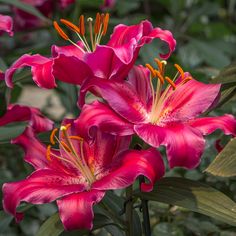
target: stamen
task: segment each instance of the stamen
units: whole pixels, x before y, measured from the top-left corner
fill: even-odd
[[[193,79],[191,78],[193,77],[189,76],[183,80],[183,82],[184,84]]]
[[[69,136],[70,139],[78,140],[79,141],[84,141],[82,140],[84,139],[79,136]]]
[[[156,76],[160,79],[161,83],[164,84],[164,78],[160,72],[156,70],[155,71]]]
[[[50,140],[51,144],[55,145],[54,137],[56,132],[58,131],[58,128],[54,128],[56,129],[53,129],[52,133],[51,131]]]
[[[69,37],[67,35],[61,28],[55,20],[53,23],[54,27],[58,33],[63,39],[68,40],[69,40]]]
[[[79,19],[79,25],[80,33],[83,37],[85,34],[85,26],[84,19],[84,15],[81,15]]]
[[[176,86],[174,82],[167,76],[166,75],[165,79],[172,87],[175,91],[176,87]]]
[[[51,145],[48,145],[47,148],[46,153],[46,157],[48,161],[51,161],[51,156],[50,158],[51,154]]]
[[[154,58],[154,60],[156,63],[161,74],[163,75],[163,65],[161,61],[157,58]]]
[[[182,79],[184,79],[184,71],[183,70],[178,64],[174,64],[174,65],[180,74]]]
[[[60,19],[61,23],[62,23],[72,30],[73,31],[77,33],[81,33],[80,32],[79,26],[78,28],[76,25],[69,21],[65,19]]]
[[[99,13],[97,13],[96,16],[94,28],[94,32],[96,36],[99,32],[99,31],[101,24],[101,17]]]
[[[103,21],[103,30],[102,35],[104,36],[106,34],[108,26],[109,20],[109,16],[110,18],[109,13],[106,13]]]
[[[151,73],[152,78],[154,78],[156,75],[154,68],[149,64],[148,63],[144,65],[147,67],[147,70],[148,68]]]
[[[67,152],[72,153],[72,152],[70,148],[64,141],[60,141],[60,144],[65,148]]]

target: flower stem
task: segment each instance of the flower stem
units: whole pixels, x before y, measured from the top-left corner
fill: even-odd
[[[148,205],[148,200],[141,199],[142,210],[143,216],[143,221],[144,235],[147,236],[151,236],[151,230],[150,221]],[[145,180],[143,176],[140,176],[139,179],[140,187],[141,185],[141,184],[145,182]]]
[[[126,206],[126,223],[128,227],[127,226],[126,232],[126,236],[131,236],[135,235],[133,233],[133,202],[132,198],[133,190],[132,185],[126,188],[126,197],[127,201]]]

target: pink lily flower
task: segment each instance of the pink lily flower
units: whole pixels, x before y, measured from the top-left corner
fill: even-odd
[[[14,32],[13,34],[13,21],[11,17],[6,15],[1,15],[0,13],[0,34],[3,31],[7,32],[10,36],[13,36]]]
[[[123,137],[115,136],[104,133],[98,130],[94,130],[93,135],[94,140],[91,144],[82,139],[77,129],[80,119],[76,120],[66,120],[60,128],[58,138],[56,135],[58,129],[53,130],[50,137],[51,145],[46,146],[37,139],[31,129],[27,129],[21,136],[15,139],[14,143],[21,145],[25,151],[25,160],[35,168],[34,172],[24,180],[3,184],[3,206],[5,211],[15,216],[17,222],[23,219],[23,213],[15,211],[17,207],[22,201],[34,204],[39,204],[48,203],[56,200],[59,210],[59,214],[62,222],[66,230],[81,229],[92,229],[94,213],[92,209],[93,205],[101,201],[105,194],[105,191],[124,188],[132,184],[139,175],[144,175],[149,181],[149,183],[143,183],[141,187],[142,191],[151,191],[156,180],[162,177],[164,173],[164,165],[159,152],[152,148],[151,149],[139,151],[135,150],[127,150],[130,142],[130,136]],[[56,143],[59,145],[59,149],[51,147]]]
[[[148,144],[154,147],[165,146],[167,151],[167,157],[171,168],[178,166],[189,168],[193,168],[198,165],[204,149],[205,141],[203,136],[211,133],[220,128],[227,135],[236,135],[236,120],[233,116],[228,114],[217,117],[198,117],[217,102],[219,97],[220,88],[220,84],[204,84],[193,79],[189,73],[184,73],[181,66],[175,65],[179,72],[176,75],[177,80],[175,82],[165,75],[165,61],[156,60],[159,68],[159,71],[147,64],[148,69],[141,66],[134,67],[129,74],[128,81],[123,83],[106,81],[106,80],[89,83],[88,82],[81,93],[83,99],[87,90],[95,90],[109,105],[99,102],[84,106],[81,115],[81,126],[82,132],[86,133],[85,126],[88,131],[87,135],[89,135],[91,127],[97,126],[107,132],[110,132],[125,136],[127,132],[132,133],[130,126],[133,125],[133,133],[135,133]],[[158,78],[156,89],[152,84],[151,79]],[[168,82],[166,88],[162,90],[165,81]],[[112,119],[112,125],[105,125],[111,121]],[[95,122],[93,117],[97,118]]]
[[[0,118],[0,126],[4,126],[11,123],[18,122],[28,121],[28,127],[29,127],[34,130],[34,132],[38,133],[51,130],[53,127],[53,122],[47,118],[42,115],[40,111],[36,108],[25,106],[12,104],[8,106],[6,113],[2,116]]]
[[[85,36],[84,15],[80,17],[79,27],[66,20],[62,19],[61,22],[76,33],[80,40],[78,43],[73,42],[55,21],[54,26],[58,32],[65,40],[69,41],[72,45],[62,47],[52,46],[52,57],[48,58],[38,55],[30,55],[26,54],[21,57],[6,71],[5,80],[8,87],[13,87],[12,79],[13,75],[17,69],[28,66],[31,67],[33,78],[37,85],[43,88],[52,88],[56,86],[55,79],[56,78],[64,82],[81,85],[88,80],[107,79],[105,80],[123,81],[134,64],[138,56],[139,51],[143,45],[149,43],[154,39],[158,38],[167,43],[169,48],[169,52],[160,56],[166,60],[175,48],[176,43],[170,31],[154,28],[149,21],[143,21],[139,24],[130,26],[120,25],[116,26],[107,45],[100,45],[101,38],[106,34],[109,20],[109,14],[104,15],[97,14],[94,26],[92,18],[88,18],[88,22],[90,31],[89,34],[91,38],[91,45],[89,46]]]

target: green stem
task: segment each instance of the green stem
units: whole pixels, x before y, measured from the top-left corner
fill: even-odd
[[[133,190],[132,185],[127,188],[126,189],[126,197],[127,201],[125,211],[126,209],[126,223],[127,225],[126,236],[132,236],[134,235],[133,230],[133,202],[132,198]]]
[[[143,221],[144,235],[147,236],[151,236],[151,230],[150,221],[148,205],[148,201],[143,199],[141,199],[142,210],[143,216]],[[141,185],[141,184],[145,182],[145,180],[143,176],[140,176],[139,179],[140,187]]]

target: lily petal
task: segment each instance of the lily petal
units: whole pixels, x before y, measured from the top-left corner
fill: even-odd
[[[214,102],[218,96],[220,89],[220,84],[205,84],[192,79],[186,83],[182,85],[178,85],[175,91],[171,92],[168,97],[163,104],[163,113],[167,114],[165,119],[163,119],[163,122],[172,122],[185,121],[196,117],[201,114],[209,108]]]
[[[0,118],[0,126],[2,126],[13,122],[28,121],[29,121],[29,124],[37,133],[46,131],[51,130],[53,126],[53,122],[47,118],[42,115],[38,109],[31,107],[24,106],[20,105],[9,105],[6,113],[1,117]]]
[[[7,183],[3,185],[3,206],[5,211],[15,216],[17,222],[23,219],[23,213],[16,212],[17,206],[23,201],[28,202],[34,204],[39,204],[48,203],[53,201],[59,198],[67,195],[73,193],[77,193],[85,190],[85,185],[78,182],[78,177],[73,177],[65,174],[65,173],[53,170],[47,169],[41,169],[43,170],[38,170],[32,173],[27,179],[20,181],[12,183]]]
[[[97,127],[98,128],[102,131],[107,133],[120,135],[124,136],[125,135],[130,135],[134,133],[133,129],[133,125],[128,122],[124,119],[115,113],[110,107],[105,104],[98,101],[96,101],[91,104],[87,105],[88,104],[84,105],[80,115],[79,119],[75,121],[76,126],[78,131],[76,132],[78,133],[87,140],[93,138],[93,127]]]
[[[4,31],[6,32],[11,36],[13,36],[14,32],[13,34],[13,21],[11,17],[6,15],[1,15],[0,13],[0,31]]]
[[[59,200],[57,200],[57,203],[59,210],[60,217],[64,226],[66,230],[81,229],[87,229],[91,230],[93,226],[93,222],[92,222],[94,217],[93,208],[92,210],[93,205],[101,201],[105,194],[105,192],[103,191],[93,190],[93,189],[89,191],[76,194],[72,194],[63,198]]]
[[[190,121],[189,124],[190,125],[195,128],[201,131],[202,134],[205,135],[209,134],[213,132],[217,129],[219,129],[223,130],[224,133],[228,135],[232,135],[236,136],[236,121],[235,117],[229,114],[225,114],[225,115],[217,117],[208,117],[198,118]]]
[[[167,152],[167,156],[169,163],[170,168],[177,167],[177,166],[184,167],[190,169],[195,168],[199,164],[201,155],[202,155],[204,149],[205,141],[200,131],[186,124],[178,123],[172,123],[165,127],[161,127],[156,125],[149,124],[137,125],[134,126],[134,129],[139,136],[141,138],[147,143],[154,147],[158,147],[162,145],[166,146]]]
[[[93,184],[93,188],[100,190],[119,189],[124,188],[132,184],[138,176],[143,175],[149,179],[149,183],[143,183],[141,187],[142,191],[151,191],[156,180],[160,179],[164,175],[165,169],[163,161],[159,152],[153,148],[147,150],[137,151],[135,150],[123,152],[118,155],[112,165],[104,168],[103,172],[109,171],[109,173],[99,180]]]
[[[56,86],[55,81],[55,79],[52,73],[52,63],[53,63],[52,59],[47,58],[42,56],[38,54],[34,55],[32,55],[26,54],[22,56],[17,60],[14,63],[5,73],[5,80],[8,87],[12,88],[13,86],[13,81],[12,83],[13,78],[13,74],[14,74],[16,70],[27,66],[31,67],[31,70],[33,77],[34,82],[40,87],[50,89],[55,87]]]
[[[102,98],[106,100],[109,105],[121,116],[131,122],[136,123],[141,123],[147,120],[147,114],[146,105],[139,98],[138,94],[136,94],[133,88],[128,83],[124,82],[123,83],[112,81],[106,80],[92,79],[85,82],[81,88],[80,101],[80,105],[84,104],[83,103],[83,99],[87,90],[93,90],[97,92]]]

